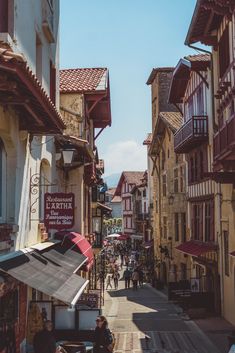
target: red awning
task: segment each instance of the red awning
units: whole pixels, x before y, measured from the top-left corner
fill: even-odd
[[[208,243],[194,240],[190,240],[190,241],[183,243],[176,247],[176,250],[178,250],[186,254],[197,257],[208,252],[216,251],[217,249],[217,245],[213,243]]]
[[[88,271],[92,266],[94,261],[94,257],[91,244],[86,240],[84,236],[78,233],[74,232],[70,232],[62,231],[63,232],[58,232],[55,234],[55,238],[60,240],[62,241],[61,245],[67,248],[77,251],[87,257],[87,261],[85,270]]]

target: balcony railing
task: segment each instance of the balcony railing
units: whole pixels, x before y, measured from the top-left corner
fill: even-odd
[[[208,117],[203,115],[204,116],[192,116],[192,118],[184,123],[179,130],[175,133],[174,138],[174,149],[176,153],[186,153],[190,151],[190,150],[203,142],[208,140]]]
[[[235,113],[224,125],[215,135],[214,138],[214,161],[217,162],[225,160],[229,157],[229,160],[235,160],[235,157],[231,158],[232,152],[234,152],[235,150]]]

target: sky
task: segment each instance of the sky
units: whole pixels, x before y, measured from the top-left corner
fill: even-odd
[[[145,170],[147,166],[147,152],[143,142],[148,132],[151,132],[151,87],[145,84],[154,67],[175,66],[181,57],[190,54],[197,53],[185,46],[184,43],[195,5],[197,0],[68,0],[61,0],[60,19],[60,68],[106,67],[109,69],[111,96],[112,126],[105,129],[99,137],[97,144],[99,152],[99,157],[105,160],[105,176],[116,173],[120,173],[124,170]]]

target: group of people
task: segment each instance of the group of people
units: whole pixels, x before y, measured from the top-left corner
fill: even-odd
[[[107,258],[109,262],[108,265],[108,273],[106,277],[106,290],[115,288],[113,289],[118,290],[119,278],[120,280],[120,275],[119,271],[125,266],[126,267],[123,273],[123,278],[125,282],[125,287],[126,289],[130,288],[132,283],[133,290],[137,290],[138,286],[143,288],[144,273],[140,264],[139,263],[139,251],[131,251],[131,249],[123,247],[119,247],[114,244],[108,248],[107,254]]]
[[[93,353],[109,353],[113,351],[113,347],[115,342],[115,339],[113,334],[108,327],[108,323],[106,318],[101,315],[96,318],[96,325],[94,333],[94,348]],[[33,344],[34,348],[34,353],[62,353],[67,352],[61,347],[57,346],[53,331],[53,326],[52,321],[48,320],[44,322],[44,328],[40,331],[36,333]],[[1,352],[6,353],[3,348],[7,345],[4,345],[4,340],[1,340],[0,343]]]

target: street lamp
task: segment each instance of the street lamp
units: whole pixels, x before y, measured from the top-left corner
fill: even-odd
[[[73,161],[74,155],[76,151],[76,150],[73,145],[69,142],[66,142],[63,146],[62,150],[61,151],[63,158],[64,167],[70,167]]]

